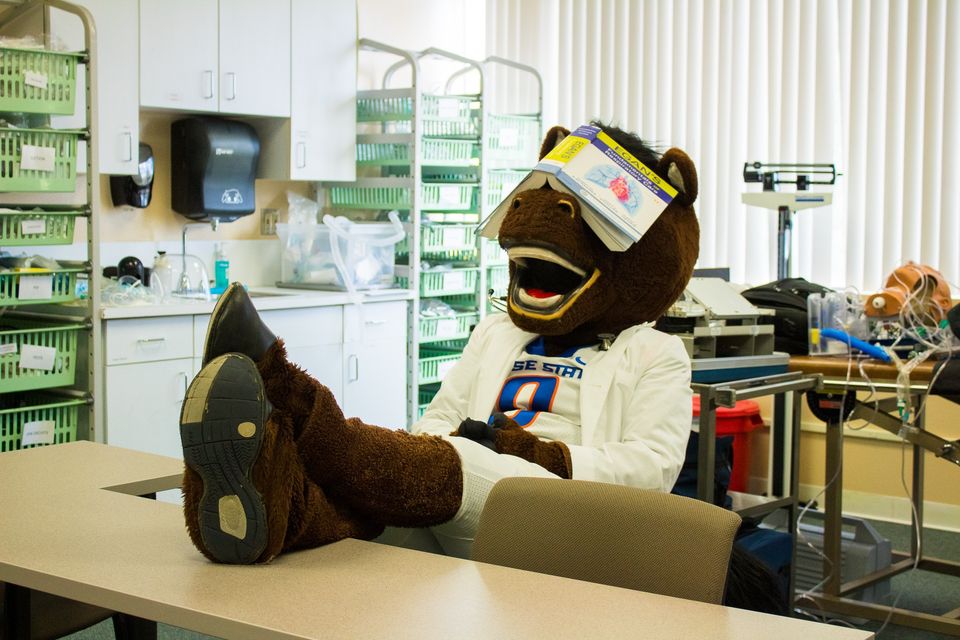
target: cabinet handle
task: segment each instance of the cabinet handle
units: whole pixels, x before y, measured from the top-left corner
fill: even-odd
[[[212,70],[205,70],[203,74],[204,92],[202,96],[205,99],[210,99],[214,98],[214,74]]]
[[[235,72],[228,72],[225,74],[229,82],[229,87],[230,91],[228,96],[224,96],[226,100],[235,100],[237,96],[237,78]]]
[[[166,337],[157,337],[159,338],[142,339],[138,339],[136,343],[143,345],[158,344],[162,343],[166,341]]]
[[[181,371],[178,375],[182,376],[183,380],[183,395],[177,404],[184,402],[188,391],[189,385],[189,377],[187,373]]]
[[[371,326],[375,326],[387,324],[387,320],[367,320],[366,319],[365,324]]]
[[[131,132],[124,132],[123,135],[126,141],[125,149],[125,153],[121,160],[124,162],[128,162],[132,161],[133,157],[133,146],[132,144],[133,140]]]
[[[351,354],[348,358],[348,382],[355,382],[359,380],[359,358],[355,355]]]
[[[300,169],[305,168],[307,163],[306,152],[306,144],[303,142],[298,142],[296,148],[296,167]]]

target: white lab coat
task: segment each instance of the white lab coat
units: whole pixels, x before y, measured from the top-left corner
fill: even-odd
[[[574,478],[614,483],[670,492],[680,471],[691,427],[692,409],[691,372],[689,359],[680,339],[658,331],[647,325],[639,325],[622,331],[608,351],[600,351],[584,370],[581,388],[581,444],[569,444]],[[488,420],[504,380],[524,348],[537,335],[519,330],[504,313],[488,316],[475,328],[461,359],[447,374],[438,393],[421,418],[412,428],[413,433],[448,435],[466,418]]]

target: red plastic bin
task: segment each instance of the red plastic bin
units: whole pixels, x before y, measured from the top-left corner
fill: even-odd
[[[758,403],[751,400],[737,401],[734,408],[718,407],[716,411],[716,436],[733,436],[733,462],[729,487],[731,491],[745,492],[748,484],[750,465],[750,443],[752,431],[763,424]],[[700,399],[699,395],[693,395],[693,415],[696,419],[700,414]]]

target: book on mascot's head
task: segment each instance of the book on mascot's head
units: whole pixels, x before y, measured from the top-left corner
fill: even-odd
[[[638,241],[677,194],[675,188],[632,155],[598,127],[584,124],[576,129],[547,154],[480,226],[480,233],[485,237],[496,238],[502,220],[515,196],[524,191],[541,188],[546,183],[555,190],[572,194],[579,199],[584,220],[610,250],[624,251]]]

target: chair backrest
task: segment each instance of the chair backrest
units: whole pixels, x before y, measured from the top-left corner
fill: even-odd
[[[538,478],[508,478],[499,481],[491,491],[483,509],[473,549],[473,560],[710,603],[721,604],[734,536],[742,520],[734,513],[696,499],[620,485],[587,481]]]

